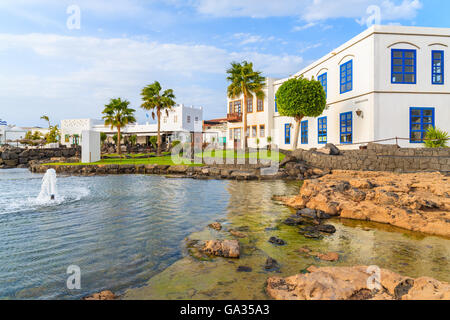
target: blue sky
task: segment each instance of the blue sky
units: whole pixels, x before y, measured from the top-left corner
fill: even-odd
[[[1,0],[0,5],[0,119],[19,125],[46,125],[39,119],[42,114],[48,114],[54,123],[66,118],[99,118],[104,105],[113,97],[127,98],[136,110],[139,122],[145,121],[145,112],[140,109],[140,91],[143,86],[157,80],[166,88],[174,88],[178,103],[204,107],[204,118],[223,117],[226,112],[226,69],[231,61],[249,60],[267,76],[284,77],[295,73],[367,28],[368,8],[375,5],[380,8],[381,23],[438,27],[450,27],[450,22],[446,16],[450,10],[450,2],[438,0],[262,0],[82,0]],[[69,29],[66,23],[69,15],[66,8],[74,4],[81,10],[80,29]]]

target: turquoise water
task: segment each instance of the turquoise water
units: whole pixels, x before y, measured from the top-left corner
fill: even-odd
[[[58,177],[59,194],[55,203],[45,203],[35,200],[40,190],[42,174],[30,174],[27,170],[0,170],[0,298],[78,298],[103,289],[110,289],[118,292],[141,283],[162,270],[181,257],[181,242],[189,234],[200,229],[224,212],[228,203],[229,195],[224,186],[226,181],[201,181],[182,179],[169,179],[157,176]],[[67,269],[72,264],[81,268],[81,290],[70,291],[66,289]]]
[[[128,297],[164,299],[182,298],[215,299],[225,298],[266,299],[263,289],[265,281],[271,274],[261,270],[267,256],[277,259],[282,265],[280,276],[287,276],[297,273],[311,265],[377,265],[411,277],[426,276],[450,282],[450,240],[411,232],[379,224],[335,219],[329,221],[338,231],[320,241],[306,239],[298,233],[297,228],[283,225],[282,221],[293,213],[290,209],[272,200],[273,195],[298,194],[300,183],[279,181],[245,182],[211,180],[173,179],[160,176],[130,175],[119,175],[84,177],[58,177],[58,194],[55,201],[36,200],[41,188],[43,174],[34,174],[22,169],[0,170],[0,299],[75,299],[106,289],[122,295],[128,288],[142,288],[129,292]],[[186,237],[204,240],[216,237],[229,237],[228,229],[246,230],[247,238],[241,239],[242,257],[235,263],[253,267],[252,273],[239,273],[227,259],[217,258],[212,261],[197,261],[188,256],[184,247]],[[341,258],[335,263],[325,263],[300,255],[297,250],[306,245],[318,252],[338,252]],[[81,290],[67,290],[67,268],[73,264],[81,268]],[[282,247],[273,246],[267,241],[272,235],[286,240],[288,244]],[[213,221],[220,221],[225,228],[219,233],[204,228]]]

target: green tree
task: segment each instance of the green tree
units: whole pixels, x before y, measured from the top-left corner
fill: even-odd
[[[450,138],[448,133],[444,131],[434,127],[429,127],[426,133],[424,142],[426,147],[429,148],[447,148],[447,142]]]
[[[105,105],[105,107],[102,113],[105,115],[101,118],[104,120],[105,124],[111,126],[111,129],[117,128],[117,134],[118,138],[116,143],[119,156],[121,155],[121,129],[125,126],[136,122],[134,115],[135,110],[128,107],[130,103],[128,100],[123,100],[120,98],[116,99],[111,99],[109,104]]]
[[[103,145],[107,139],[107,134],[103,132],[100,132],[100,136],[101,144]]]
[[[231,67],[226,71],[228,75],[226,80],[230,82],[227,90],[227,94],[230,99],[236,99],[242,96],[244,100],[243,113],[244,148],[247,152],[248,146],[247,123],[247,118],[248,98],[253,98],[254,94],[258,99],[264,99],[265,94],[263,90],[265,85],[265,78],[261,76],[261,72],[253,70],[253,64],[246,61],[241,62],[243,63],[233,62],[231,63]]]
[[[57,125],[53,126],[50,126],[49,128],[49,132],[45,135],[45,139],[47,143],[55,143],[59,141],[60,141],[60,131]]]
[[[137,142],[137,135],[132,135],[130,136],[129,136],[128,140],[132,146],[135,146]]]
[[[168,117],[168,111],[176,104],[174,100],[177,99],[176,98],[172,89],[168,89],[162,92],[162,88],[159,82],[155,81],[154,83],[149,85],[142,89],[141,95],[143,102],[141,107],[146,110],[152,110],[152,118],[155,119],[155,112],[156,110],[157,124],[157,155],[160,156],[161,154],[161,146],[162,144],[160,131],[161,123],[161,115],[164,110]]]
[[[46,115],[44,115],[40,117],[41,120],[45,120],[48,124],[48,128],[52,127],[51,126],[49,117]]]
[[[158,138],[155,136],[151,136],[149,139],[150,144],[152,145],[155,150],[157,148],[157,144]]]
[[[281,85],[276,94],[277,100],[278,111],[281,116],[294,117],[296,124],[295,123],[294,144],[294,150],[297,149],[299,134],[300,123],[303,117],[317,117],[322,114],[326,106],[326,95],[320,82],[313,79],[309,80],[303,77],[289,79]]]

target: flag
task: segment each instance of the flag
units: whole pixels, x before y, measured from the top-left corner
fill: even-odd
[[[0,125],[6,126],[7,125],[7,121],[4,121],[0,120]]]

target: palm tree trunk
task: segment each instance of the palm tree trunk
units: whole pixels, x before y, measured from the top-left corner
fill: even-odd
[[[120,158],[121,155],[121,129],[119,125],[117,128],[118,129],[117,142],[117,151]]]
[[[299,134],[301,121],[303,117],[297,117],[299,118],[295,118],[296,122],[295,125],[294,142],[293,146],[293,150],[296,150],[298,145]]]
[[[159,107],[157,110],[158,125],[157,126],[157,156],[160,156],[161,154],[161,143],[162,145],[160,130],[160,124],[161,112]]]
[[[247,153],[248,149],[248,145],[247,126],[247,113],[248,103],[246,95],[244,93],[244,100],[243,107],[244,105],[243,116],[243,130],[244,141],[243,143],[244,153],[245,155]],[[249,163],[248,162],[246,155],[245,156],[245,164]]]

